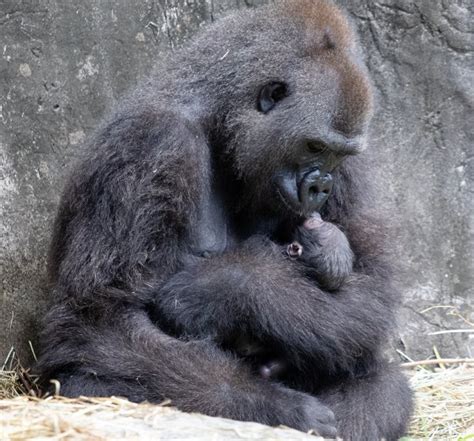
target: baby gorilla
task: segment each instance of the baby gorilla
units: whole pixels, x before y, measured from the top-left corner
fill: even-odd
[[[311,216],[304,221],[302,225],[297,228],[295,240],[287,246],[286,253],[290,258],[299,260],[305,264],[308,275],[316,280],[321,287],[329,291],[338,289],[345,281],[352,271],[354,256],[349,243],[343,232],[333,224],[323,220],[318,212],[314,212]],[[277,379],[285,373],[289,365],[284,358],[274,354],[271,349],[247,336],[239,335],[229,346],[240,356],[250,363],[254,369],[262,378],[271,379]]]
[[[290,257],[299,259],[306,264],[308,275],[313,276],[321,287],[331,291],[340,288],[352,271],[354,256],[347,238],[344,234],[337,226],[332,223],[323,221],[319,213],[314,213],[296,231],[296,240],[288,246],[287,252]]]

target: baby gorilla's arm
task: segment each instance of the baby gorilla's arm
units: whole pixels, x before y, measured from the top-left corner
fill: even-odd
[[[332,223],[323,221],[318,213],[315,213],[304,222],[302,226],[298,227],[296,233],[296,240],[288,246],[288,255],[303,262],[307,267],[307,273],[315,278],[323,288],[330,290],[336,290],[344,283],[346,279],[352,272],[354,256],[349,243],[344,233]]]

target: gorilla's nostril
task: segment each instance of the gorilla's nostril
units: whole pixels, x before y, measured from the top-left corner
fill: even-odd
[[[314,195],[322,193],[327,195],[330,193],[330,189],[327,188],[321,189],[318,185],[309,187],[308,192],[311,194],[309,195]]]

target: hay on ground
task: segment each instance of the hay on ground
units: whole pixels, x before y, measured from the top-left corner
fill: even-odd
[[[23,367],[16,355],[14,348],[12,348],[7,357],[0,370],[0,399],[5,399],[27,395],[35,397],[39,397],[40,393],[36,377],[30,374],[30,370]]]
[[[89,441],[126,439],[132,441],[137,440],[227,441],[258,440],[322,441],[321,437],[315,437],[285,427],[273,428],[255,423],[247,423],[220,418],[215,418],[197,414],[187,414],[163,405],[136,404],[120,398],[89,398],[69,399],[62,397],[52,397],[41,399],[23,396],[7,400],[0,400],[0,432],[3,440],[13,441],[34,440],[85,440]]]
[[[410,429],[410,434],[413,439],[434,440],[457,440],[472,435],[474,441],[474,365],[463,364],[452,368],[441,368],[430,370],[420,366],[411,376],[410,381],[412,386],[416,393],[416,411]]]
[[[0,431],[2,440],[98,440],[113,439],[196,440],[289,440],[318,439],[287,428],[274,429],[254,423],[245,423],[195,414],[185,414],[170,407],[147,404],[135,404],[120,398],[91,398],[69,399],[61,397],[38,398],[38,389],[34,378],[18,364],[15,370],[0,370]],[[438,440],[461,440],[474,439],[474,363],[455,364],[449,368],[438,368],[418,363],[406,370],[416,394],[416,411],[411,424],[409,439]]]

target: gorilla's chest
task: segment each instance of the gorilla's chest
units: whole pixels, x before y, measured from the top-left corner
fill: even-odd
[[[204,197],[200,207],[196,221],[191,230],[193,253],[200,256],[207,257],[222,253],[236,244],[236,237],[233,230],[225,204],[221,195],[219,192],[213,192]]]

